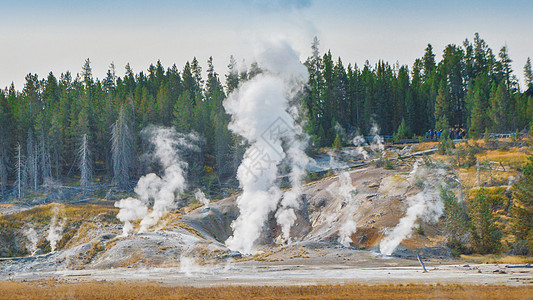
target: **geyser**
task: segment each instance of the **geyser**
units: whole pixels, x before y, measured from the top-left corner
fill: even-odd
[[[355,198],[357,191],[353,185],[351,177],[349,171],[344,171],[339,175],[338,180],[338,184],[335,189],[338,195],[343,198],[343,202],[344,206],[343,210],[346,210],[345,217],[339,229],[339,234],[338,242],[344,246],[349,248],[351,241],[351,235],[355,233],[357,229],[356,222],[353,220],[355,212],[356,212],[360,205],[360,201]]]
[[[180,158],[180,152],[189,149],[195,149],[194,143],[197,139],[193,134],[186,135],[178,133],[172,128],[150,126],[142,130],[141,135],[148,137],[149,142],[154,146],[154,155],[159,164],[163,168],[163,173],[161,177],[154,173],[148,174],[140,178],[134,190],[138,198],[131,198],[123,199],[115,203],[116,207],[120,208],[117,218],[125,223],[123,230],[123,235],[128,235],[133,228],[130,221],[141,219],[139,232],[145,232],[157,224],[161,217],[176,206],[176,201],[183,192],[186,186],[185,170],[188,164]],[[153,200],[153,205],[151,211],[148,210],[148,205]]]
[[[413,169],[410,174],[408,180],[411,185],[418,184],[422,185],[422,191],[414,195],[407,198],[407,202],[409,206],[404,217],[400,219],[399,223],[395,228],[390,231],[380,243],[380,253],[387,255],[391,255],[400,243],[411,235],[415,227],[418,220],[422,220],[428,222],[436,222],[443,213],[444,209],[439,190],[440,184],[438,178],[431,178],[431,174],[441,175],[441,171],[430,170],[425,167],[420,167],[418,161],[414,165]]]
[[[241,84],[238,89],[228,96],[224,103],[225,108],[232,118],[229,129],[242,136],[249,144],[237,173],[237,177],[243,191],[236,201],[241,214],[232,224],[233,234],[225,243],[230,249],[246,254],[250,254],[254,243],[259,237],[269,213],[273,212],[280,205],[276,218],[281,227],[284,238],[289,239],[290,229],[296,218],[294,209],[298,208],[301,190],[300,186],[308,159],[304,151],[306,143],[301,127],[298,123],[299,117],[299,105],[294,100],[297,93],[301,90],[307,79],[307,70],[300,62],[297,54],[287,41],[276,40],[262,44],[257,54],[258,63],[262,69],[262,73]],[[276,183],[280,165],[284,160],[289,163],[291,169],[289,177],[293,189],[284,194]]]

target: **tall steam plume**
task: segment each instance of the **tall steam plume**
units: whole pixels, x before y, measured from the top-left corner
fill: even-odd
[[[422,191],[413,196],[408,197],[407,202],[409,206],[404,217],[400,219],[399,223],[380,243],[380,253],[387,255],[391,255],[399,244],[406,238],[410,236],[416,225],[416,221],[421,220],[428,222],[436,222],[443,212],[443,204],[440,197],[439,186],[439,182],[438,178],[431,178],[431,175],[436,173],[424,167],[419,167],[418,161],[416,162],[409,176],[409,181],[411,185],[417,183],[423,184]]]
[[[243,192],[236,201],[241,215],[232,223],[233,235],[225,242],[229,248],[250,255],[254,243],[259,237],[268,215],[276,209],[282,196],[283,200],[277,214],[277,221],[281,226],[284,237],[288,239],[290,229],[296,218],[293,210],[299,207],[300,185],[308,159],[304,152],[306,140],[301,138],[303,132],[298,123],[298,105],[292,102],[296,95],[301,89],[307,78],[307,70],[300,62],[297,54],[286,41],[278,40],[265,43],[257,54],[257,60],[263,72],[241,85],[238,90],[231,94],[224,103],[225,110],[233,116],[229,128],[246,139],[250,146],[246,151],[242,162],[238,169],[237,176]],[[288,160],[291,167],[290,179],[293,189],[284,195],[276,184],[279,166],[284,160]]]
[[[338,242],[344,246],[349,247],[352,242],[351,235],[355,233],[357,228],[356,223],[353,219],[354,218],[354,214],[360,206],[360,201],[355,200],[355,195],[357,192],[356,188],[353,185],[351,177],[349,171],[344,171],[339,175],[338,180],[338,184],[335,188],[337,194],[343,198],[344,209],[347,210],[345,217],[339,229],[339,234]]]
[[[145,232],[158,223],[158,222],[165,214],[176,206],[176,201],[183,192],[186,187],[185,170],[188,164],[182,160],[180,156],[181,150],[194,148],[189,140],[195,140],[195,136],[179,134],[172,128],[150,126],[142,130],[141,134],[148,137],[149,141],[155,148],[154,155],[163,170],[161,177],[153,173],[148,174],[140,178],[134,190],[138,198],[131,198],[123,199],[114,205],[120,209],[117,218],[125,223],[123,230],[123,235],[128,235],[133,228],[131,221],[142,219],[140,223],[141,227],[139,232]],[[148,212],[148,204],[153,201],[152,211]]]
[[[51,210],[52,210],[53,214],[51,220],[50,225],[46,239],[50,242],[51,250],[53,253],[56,249],[57,242],[61,241],[64,226],[66,221],[65,217],[58,223],[57,218],[58,220],[59,210],[57,206],[53,206]]]

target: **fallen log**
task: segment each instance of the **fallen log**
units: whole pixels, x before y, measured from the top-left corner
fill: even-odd
[[[528,263],[524,265],[507,265],[504,267],[509,268],[532,268],[533,266],[533,265],[532,265],[529,263]]]

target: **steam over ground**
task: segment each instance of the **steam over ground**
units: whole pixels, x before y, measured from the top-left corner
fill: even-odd
[[[149,141],[154,147],[154,155],[163,170],[162,176],[152,173],[142,176],[135,187],[136,198],[129,197],[114,204],[121,210],[116,217],[124,223],[123,235],[127,235],[132,231],[133,227],[131,221],[142,219],[140,223],[140,232],[145,232],[157,224],[161,217],[176,206],[178,201],[186,186],[185,170],[188,164],[179,156],[182,150],[194,148],[192,141],[196,141],[196,137],[192,135],[185,135],[177,133],[173,128],[156,127],[150,126],[143,130],[142,134],[147,137]],[[152,210],[149,211],[148,206],[152,202]]]
[[[418,221],[437,222],[439,218],[443,213],[444,206],[440,196],[441,183],[438,178],[431,177],[430,174],[436,172],[438,176],[443,171],[439,170],[431,170],[420,165],[417,161],[407,179],[410,185],[422,185],[422,191],[414,195],[407,198],[407,202],[409,206],[404,217],[400,219],[399,224],[390,231],[382,240],[380,244],[380,251],[382,254],[391,255],[401,242],[406,238],[410,237]]]
[[[307,69],[300,63],[298,55],[288,42],[280,39],[263,43],[257,52],[257,60],[263,72],[240,86],[224,103],[225,110],[233,117],[229,127],[235,133],[242,136],[249,145],[242,162],[238,169],[237,177],[243,191],[237,202],[240,212],[239,218],[232,223],[233,235],[225,242],[229,248],[250,255],[254,243],[259,237],[269,213],[273,212],[281,201],[281,206],[276,215],[277,221],[281,226],[284,240],[290,239],[290,228],[296,218],[293,210],[299,207],[300,187],[308,160],[304,151],[306,143],[302,128],[298,123],[299,115],[299,103],[292,103],[294,97],[302,88],[307,78]],[[282,162],[288,163],[291,170],[289,176],[293,189],[283,194],[276,182]]]

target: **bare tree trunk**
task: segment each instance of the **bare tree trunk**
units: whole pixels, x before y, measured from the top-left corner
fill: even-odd
[[[78,167],[80,171],[80,186],[85,190],[92,180],[92,170],[93,170],[92,166],[91,153],[89,149],[88,136],[87,134],[83,134],[81,140],[80,146],[78,152]]]
[[[1,139],[3,140],[0,140],[0,194],[3,198],[6,193],[7,189],[8,170],[7,165],[8,165],[7,148],[7,142],[5,139]]]
[[[112,136],[111,140],[112,144],[113,179],[115,184],[122,188],[126,188],[129,186],[130,174],[133,164],[133,135],[130,129],[124,108],[122,107],[119,112],[118,120],[112,125]]]
[[[23,188],[25,184],[24,163],[24,158],[21,150],[21,146],[19,142],[16,151],[17,151],[16,158],[16,172],[17,170],[15,186],[16,186],[16,196],[19,200],[22,196],[22,188]]]

